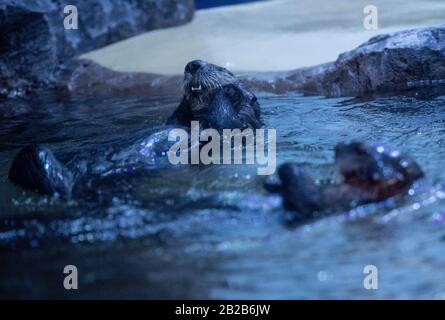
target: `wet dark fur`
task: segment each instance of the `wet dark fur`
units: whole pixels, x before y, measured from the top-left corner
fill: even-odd
[[[191,120],[200,120],[200,128],[230,129],[239,128],[260,128],[260,109],[255,95],[244,86],[234,75],[224,68],[203,61],[197,60],[187,64],[184,76],[184,97],[180,105],[167,122],[171,125],[190,126]],[[29,146],[21,150],[13,161],[9,174],[9,181],[25,189],[48,195],[58,194],[65,198],[70,197],[73,187],[77,180],[73,173],[57,160],[49,149],[38,146]]]
[[[41,146],[29,146],[24,148],[18,153],[13,162],[10,169],[9,176],[10,181],[20,186],[25,189],[31,190],[43,194],[48,194],[52,195],[56,193],[63,197],[68,196],[71,192],[74,182],[73,174],[61,163],[57,160],[50,150]]]
[[[226,69],[200,60],[196,60],[187,64],[184,74],[184,95],[180,104],[167,121],[168,125],[190,126],[191,121],[199,121],[200,128],[213,128],[218,130],[240,128],[238,129],[250,128],[255,129],[261,127],[260,114],[260,107],[254,94],[237,78],[232,73]]]
[[[278,170],[279,181],[271,183],[266,183],[266,187],[269,191],[281,193],[285,206],[296,213],[291,218],[292,222],[298,222],[328,213],[342,212],[363,204],[381,201],[406,191],[414,181],[422,177],[423,173],[418,164],[407,156],[395,150],[379,145],[371,145],[361,142],[341,143],[336,146],[335,151],[336,155],[335,164],[342,180],[337,183],[318,185],[314,181],[298,163],[284,163]]]

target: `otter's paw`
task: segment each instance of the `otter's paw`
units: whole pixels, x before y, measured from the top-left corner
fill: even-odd
[[[280,192],[283,197],[286,207],[296,212],[296,216],[292,218],[299,221],[312,218],[318,212],[322,210],[321,201],[321,191],[310,176],[298,164],[292,163],[285,163],[278,169],[278,173],[281,183]]]
[[[215,93],[211,102],[209,106],[209,110],[208,121],[210,127],[218,130],[229,129],[243,128],[243,124],[238,117],[238,116],[233,107],[232,103],[225,93],[221,88]]]
[[[38,146],[29,146],[22,149],[17,155],[13,161],[9,174],[9,178],[11,182],[27,190],[34,191],[42,194],[51,195],[57,194],[66,197],[70,195],[74,182],[73,175],[63,164],[58,161],[50,150],[44,147]]]

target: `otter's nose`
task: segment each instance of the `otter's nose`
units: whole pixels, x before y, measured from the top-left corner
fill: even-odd
[[[208,63],[204,62],[206,61],[200,60],[193,60],[187,64],[185,68],[185,72],[188,73],[186,72],[193,74],[203,66]]]

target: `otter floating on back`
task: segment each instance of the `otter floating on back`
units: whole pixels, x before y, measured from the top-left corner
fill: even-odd
[[[226,69],[201,60],[196,60],[188,63],[185,68],[183,85],[184,89],[184,97],[176,110],[169,118],[166,124],[170,126],[169,130],[174,126],[190,127],[191,120],[199,120],[202,129],[211,128],[218,130],[227,129],[241,129],[250,128],[255,129],[261,127],[260,116],[260,108],[256,97],[242,82]],[[59,161],[48,148],[38,145],[24,147],[17,155],[13,161],[9,174],[10,181],[24,189],[48,195],[57,194],[65,198],[69,197],[83,172],[78,172],[76,166],[69,169]],[[134,163],[149,154],[157,154],[159,150],[168,146],[159,145],[164,143],[165,132],[152,133],[145,141],[143,149],[135,147],[123,152],[124,156],[134,157]],[[119,152],[115,158],[122,158]],[[131,163],[131,159],[121,162]]]
[[[260,107],[254,94],[236,77],[231,72],[224,68],[201,60],[195,60],[188,63],[185,68],[183,85],[184,91],[184,95],[180,104],[168,120],[166,124],[173,125],[190,126],[191,121],[200,121],[200,125],[202,129],[211,128],[218,130],[240,128],[238,129],[250,128],[255,129],[261,127],[260,114]]]
[[[298,222],[313,218],[320,214],[327,213],[340,213],[361,205],[381,201],[402,193],[408,190],[416,179],[423,177],[423,172],[416,162],[400,152],[382,145],[354,141],[350,143],[339,143],[335,148],[335,165],[342,178],[340,182],[324,185],[317,185],[298,163],[285,163],[278,168],[279,183],[273,183],[267,182],[265,186],[269,191],[281,193],[285,206],[295,212],[290,222]]]

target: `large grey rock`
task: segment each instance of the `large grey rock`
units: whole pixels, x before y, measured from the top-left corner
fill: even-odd
[[[30,91],[37,87],[50,85],[57,81],[56,72],[62,63],[79,54],[137,34],[149,30],[182,24],[191,20],[194,10],[194,0],[73,0],[69,1],[59,0],[0,0],[0,27],[1,31],[0,52],[0,94],[9,95]],[[77,30],[64,28],[63,21],[66,15],[63,10],[67,4],[75,5],[78,10],[79,21]]]
[[[398,32],[393,34],[376,36],[355,49],[340,55],[336,61],[317,66],[277,74],[261,75],[253,75],[244,79],[257,89],[279,92],[293,90],[332,97],[339,96],[360,96],[375,92],[394,92],[418,87],[439,86],[445,85],[445,25],[438,27],[431,27]]]
[[[320,66],[301,70],[288,78],[298,83],[297,88],[329,96],[336,96],[361,95],[371,92],[393,91],[405,89],[420,85],[433,85],[445,79],[445,25],[443,26],[398,32],[393,34],[376,36],[352,51],[341,54],[335,62]]]

